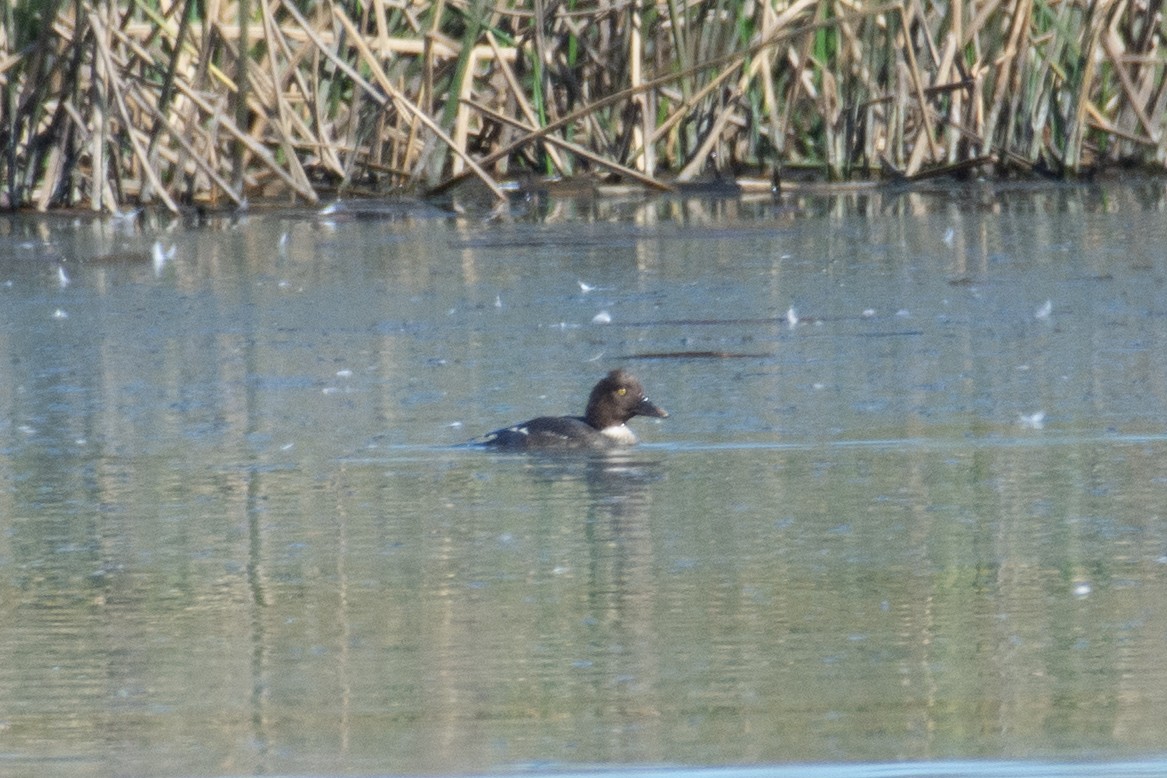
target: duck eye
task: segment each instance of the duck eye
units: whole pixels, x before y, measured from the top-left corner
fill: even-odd
[[[616,394],[620,396],[624,396],[627,392],[627,390],[625,387],[621,387],[616,390]]]

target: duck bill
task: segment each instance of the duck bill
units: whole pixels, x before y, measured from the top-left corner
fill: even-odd
[[[665,418],[669,416],[668,412],[662,408],[656,405],[646,398],[642,398],[640,401],[632,410],[635,415],[661,418]]]

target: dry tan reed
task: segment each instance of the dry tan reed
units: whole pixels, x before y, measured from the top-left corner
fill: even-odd
[[[380,194],[401,188],[441,192],[473,177],[496,199],[506,197],[498,181],[552,176],[603,177],[664,189],[703,179],[757,176],[778,182],[806,169],[831,180],[916,178],[958,171],[1079,175],[1109,164],[1134,163],[1161,171],[1167,162],[1164,24],[1160,0],[1039,0],[863,3],[856,0],[562,0],[323,0],[16,0],[0,12],[0,192],[7,207],[78,205],[111,212],[131,203],[239,205],[256,196],[315,201],[324,193]]]

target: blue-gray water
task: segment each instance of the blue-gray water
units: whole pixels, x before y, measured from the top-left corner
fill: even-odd
[[[472,773],[614,766],[735,766],[708,776],[753,776],[743,764],[821,775],[1055,775],[1082,768],[1114,776],[1166,772],[1167,742],[1167,189],[1141,186],[986,188],[783,200],[639,200],[535,204],[504,219],[454,218],[428,209],[343,208],[328,214],[276,211],[202,225],[5,216],[0,229],[0,772],[76,775]],[[580,412],[590,385],[616,365],[632,369],[671,418],[633,420],[643,445],[611,458],[503,456],[455,445],[483,432],[541,414]]]

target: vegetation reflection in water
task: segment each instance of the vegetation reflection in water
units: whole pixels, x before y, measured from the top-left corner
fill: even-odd
[[[545,764],[735,764],[1036,757],[1035,768],[1071,758],[1125,760],[1161,750],[1165,530],[1164,330],[1156,283],[1167,270],[1161,225],[1075,199],[1024,231],[1043,194],[1015,193],[964,229],[958,263],[943,237],[953,211],[865,215],[827,209],[776,225],[759,217],[713,238],[683,220],[605,228],[514,222],[470,237],[459,222],[364,220],[319,226],[262,217],[232,230],[179,233],[165,270],[74,263],[84,225],[51,228],[71,283],[60,285],[52,258],[30,258],[15,240],[4,244],[0,453],[4,506],[0,550],[0,723],[6,762],[65,774],[402,773],[468,771]],[[628,360],[673,418],[637,426],[644,445],[615,458],[502,456],[450,446],[520,417],[580,411],[581,395],[618,355],[741,348],[766,355],[739,360]],[[581,232],[598,242],[592,249],[554,246]],[[679,324],[696,320],[769,319],[773,324]],[[547,241],[525,252],[514,236],[543,235]],[[612,326],[587,325],[599,307],[612,312]],[[780,319],[794,303],[801,312],[797,328]]]

